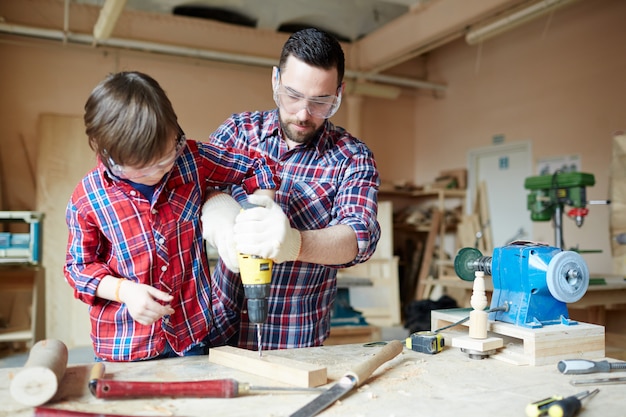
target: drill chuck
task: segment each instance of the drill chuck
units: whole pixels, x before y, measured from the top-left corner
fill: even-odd
[[[268,312],[268,299],[270,291],[270,285],[266,284],[258,284],[248,285],[244,284],[244,290],[247,300],[248,316],[250,322],[256,324],[263,323],[267,320]]]

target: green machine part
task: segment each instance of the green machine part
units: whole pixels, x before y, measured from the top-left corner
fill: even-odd
[[[595,183],[595,178],[593,174],[577,172],[567,172],[529,177],[525,179],[524,187],[530,191],[527,200],[527,207],[531,214],[531,220],[536,221],[550,221],[556,209],[556,205],[566,205],[579,208],[584,208],[587,203],[585,186],[593,186]]]

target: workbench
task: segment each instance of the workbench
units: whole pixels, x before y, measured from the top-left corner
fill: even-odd
[[[554,366],[518,366],[490,358],[480,360],[469,358],[457,348],[445,347],[443,351],[434,355],[418,353],[405,348],[400,355],[378,368],[368,381],[322,413],[321,416],[422,416],[426,417],[491,416],[524,416],[526,404],[554,395],[567,396],[596,387],[570,385],[569,380],[609,376],[601,373],[586,375],[562,375]],[[228,399],[175,399],[169,398],[120,400],[116,401],[96,399],[85,388],[83,394],[71,400],[53,403],[53,407],[86,412],[150,416],[288,416],[315,397],[318,393],[254,394]],[[209,363],[208,358],[202,356],[129,363],[107,363],[105,377],[114,379],[162,381],[232,378],[255,385],[275,386],[282,385],[267,378]],[[367,347],[361,344],[354,344],[265,352],[264,355],[274,355],[328,367],[328,388],[349,369],[362,362],[379,350],[380,346]],[[580,412],[581,417],[624,416],[624,385],[601,385],[599,393],[589,400],[583,401],[584,409]],[[9,381],[19,368],[0,369],[0,414],[15,417],[32,417],[32,409],[15,402],[9,394]],[[68,366],[68,371],[77,367],[89,368],[92,364]],[[620,376],[616,371],[609,375]]]

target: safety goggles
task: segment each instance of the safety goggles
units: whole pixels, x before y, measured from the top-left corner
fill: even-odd
[[[283,85],[279,75],[277,84],[274,90],[274,100],[279,108],[289,113],[294,114],[305,108],[311,116],[319,118],[327,119],[333,116],[338,109],[341,103],[341,87],[338,87],[336,96],[308,97],[290,88]]]
[[[152,176],[159,172],[163,172],[170,169],[178,158],[184,151],[186,143],[186,137],[183,133],[177,136],[175,148],[172,155],[152,165],[137,169],[117,164],[113,159],[109,157],[108,160],[109,167],[112,173],[119,178],[131,180],[139,179]]]

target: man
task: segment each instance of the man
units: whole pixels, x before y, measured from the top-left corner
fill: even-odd
[[[373,155],[366,145],[329,121],[339,107],[344,89],[344,53],[336,39],[317,29],[305,29],[293,34],[284,45],[278,67],[273,67],[272,86],[277,109],[263,112],[246,112],[231,116],[211,136],[211,143],[254,151],[274,162],[281,184],[273,201],[266,197],[250,196],[249,202],[263,206],[241,212],[241,207],[226,194],[218,194],[209,199],[203,209],[203,234],[208,243],[217,248],[220,255],[213,277],[214,327],[210,336],[213,346],[226,343],[248,349],[256,349],[256,329],[248,320],[236,256],[237,252],[260,255],[274,260],[268,319],[262,326],[262,344],[264,349],[280,349],[321,345],[329,335],[332,306],[336,295],[336,270],[366,261],[373,253],[380,236],[380,228],[376,218],[379,177]],[[238,202],[247,198],[241,188],[234,185],[231,194]]]

